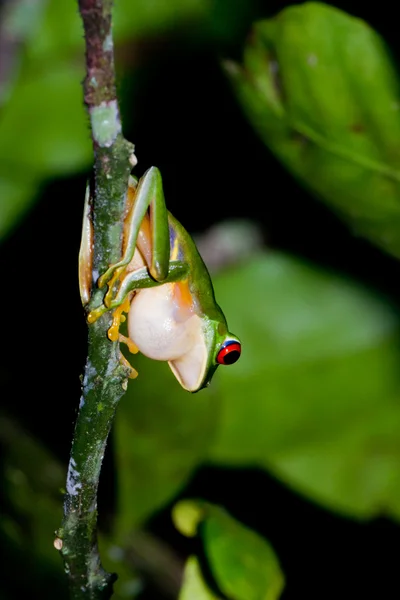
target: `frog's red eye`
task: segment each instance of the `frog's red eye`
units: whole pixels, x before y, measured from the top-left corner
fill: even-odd
[[[237,340],[232,340],[224,343],[224,344],[218,353],[216,361],[220,364],[225,365],[229,365],[235,363],[239,358],[241,354],[241,345]]]

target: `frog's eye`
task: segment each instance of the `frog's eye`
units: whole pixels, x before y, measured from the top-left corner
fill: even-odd
[[[216,359],[219,364],[225,365],[229,365],[235,363],[239,358],[241,354],[241,344],[236,340],[227,340],[223,345],[219,351]]]

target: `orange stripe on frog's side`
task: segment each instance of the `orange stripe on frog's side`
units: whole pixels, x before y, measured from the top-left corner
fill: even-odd
[[[194,303],[192,295],[189,288],[188,281],[184,281],[173,283],[174,287],[173,291],[174,295],[174,299],[179,308],[179,320],[185,320],[194,314]]]

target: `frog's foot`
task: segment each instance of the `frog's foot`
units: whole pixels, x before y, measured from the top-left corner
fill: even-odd
[[[139,348],[134,344],[130,338],[125,336],[121,334],[119,334],[119,342],[127,345],[129,350],[131,353],[136,354],[139,352]]]
[[[132,366],[122,353],[121,351],[120,354],[120,363],[124,366],[130,369],[130,374],[127,376],[131,379],[133,379],[137,378],[138,374],[137,370],[132,367]]]
[[[126,269],[128,263],[125,263],[123,260],[110,266],[104,274],[99,277],[97,284],[99,288],[105,287],[103,286],[107,284],[109,289],[107,295],[109,294],[113,286],[116,281],[122,274]]]
[[[108,288],[107,292],[104,299],[104,304],[110,308],[112,304],[115,299],[113,296],[113,289],[115,284],[121,277],[125,271],[126,267],[122,267],[115,270],[112,275],[107,284]],[[103,277],[107,274],[107,272],[104,276],[100,277],[98,283],[99,288],[103,287],[106,283],[106,280],[103,281]]]
[[[121,305],[117,307],[113,313],[113,322],[107,333],[109,339],[114,342],[119,339],[119,329],[121,322],[124,322],[126,318],[123,314],[124,312],[128,312],[130,308],[130,303],[129,296],[127,296],[124,301]]]
[[[102,305],[97,308],[92,310],[87,316],[87,322],[90,324],[94,323],[97,319],[101,317],[103,314],[109,310],[103,303]]]

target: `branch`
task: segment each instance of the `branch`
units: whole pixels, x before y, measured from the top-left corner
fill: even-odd
[[[81,401],[75,428],[67,479],[63,522],[55,541],[55,547],[61,550],[69,580],[72,599],[106,599],[111,597],[113,582],[117,576],[108,573],[102,568],[97,543],[97,494],[100,471],[107,440],[118,403],[127,386],[127,369],[120,364],[119,344],[108,341],[107,331],[111,324],[111,314],[107,313],[89,327],[88,354],[83,380]],[[134,147],[123,138],[118,104],[116,94],[112,28],[112,0],[78,0],[84,27],[86,47],[86,76],[84,84],[84,97],[90,118],[95,159],[94,183],[91,208],[94,236],[93,249],[92,282],[97,282],[98,274],[105,271],[110,263],[119,261],[121,253],[122,227],[128,179],[134,158]],[[90,310],[102,304],[104,292],[94,287],[86,310]]]

